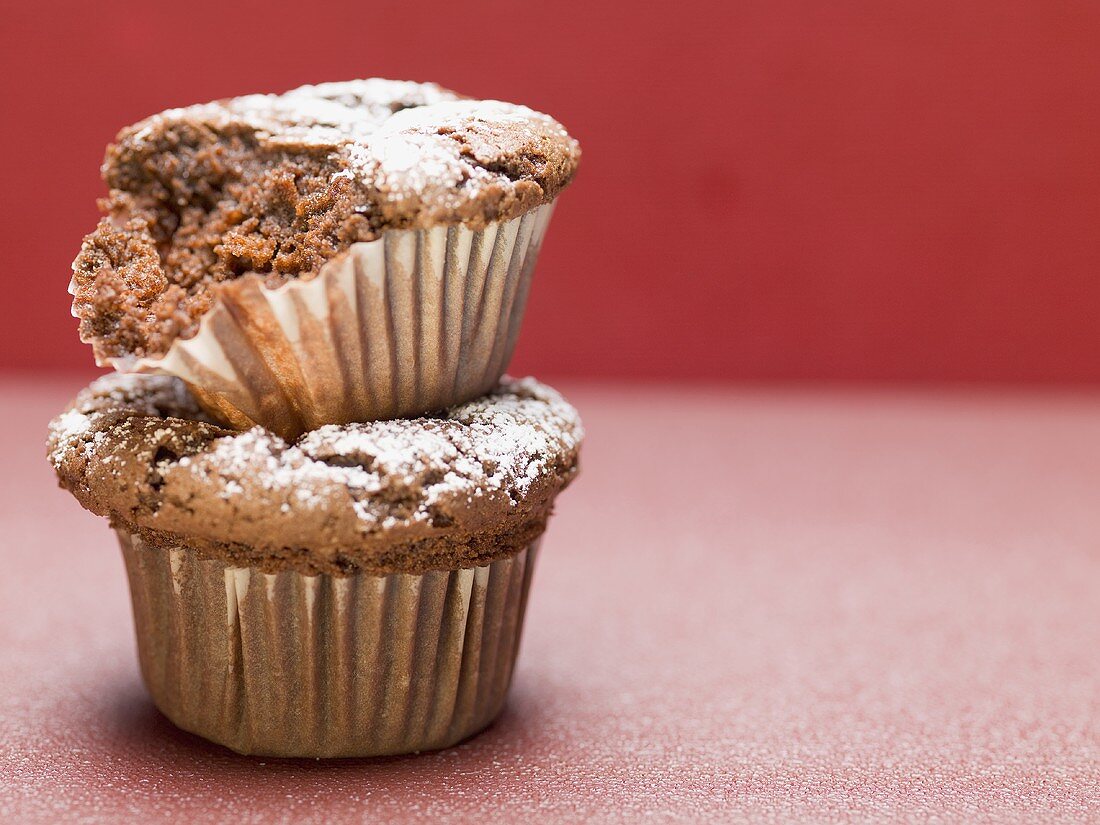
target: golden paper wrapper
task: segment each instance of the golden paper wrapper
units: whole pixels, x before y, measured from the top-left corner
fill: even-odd
[[[532,274],[554,205],[547,204],[514,219],[475,232],[462,226],[388,232],[375,241],[358,243],[325,264],[313,280],[292,280],[275,289],[264,288],[262,276],[250,273],[223,286],[216,306],[204,316],[195,337],[177,340],[162,357],[109,359],[110,365],[122,371],[168,374],[182,378],[209,412],[241,430],[258,424],[288,439],[325,424],[404,417],[428,413],[481,396],[495,386],[507,367],[517,340]]]
[[[289,571],[272,574],[202,558],[189,550],[149,548],[139,537],[118,531],[131,588],[141,673],[156,706],[179,727],[244,754],[289,757],[361,757],[410,753],[448,747],[484,729],[502,709],[513,671],[538,542],[517,554],[482,567],[422,574],[308,576]]]

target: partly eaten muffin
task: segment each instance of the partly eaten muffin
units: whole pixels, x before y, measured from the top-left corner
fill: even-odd
[[[460,225],[474,230],[516,218],[553,200],[572,179],[580,157],[577,144],[554,119],[516,104],[466,99],[436,85],[373,79],[303,87],[281,95],[252,95],[162,112],[121,131],[108,152],[102,171],[111,194],[100,204],[106,216],[85,240],[73,267],[73,312],[80,320],[80,338],[93,346],[98,361],[164,355],[177,337],[192,337],[223,285],[251,272],[261,276],[268,287],[315,276],[323,264],[353,244],[377,239],[388,230]]]

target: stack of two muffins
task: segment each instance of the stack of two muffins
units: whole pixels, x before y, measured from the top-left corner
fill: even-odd
[[[485,727],[500,711],[512,675],[534,556],[554,499],[575,475],[582,431],[575,411],[556,392],[532,380],[501,379],[515,342],[537,254],[556,198],[577,169],[578,146],[553,119],[516,105],[465,99],[433,85],[373,80],[305,87],[279,96],[257,95],[164,112],[121,132],[103,167],[110,192],[104,217],[74,262],[73,311],[99,362],[119,371],[92,383],[50,427],[49,454],[63,487],[117,529],[130,581],[142,674],[157,706],[177,725],[241,752],[285,756],[361,756],[410,752],[450,745]]]

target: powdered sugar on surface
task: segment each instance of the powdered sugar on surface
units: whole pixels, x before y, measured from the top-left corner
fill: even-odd
[[[80,436],[88,430],[93,420],[87,415],[76,410],[68,410],[61,415],[51,423],[51,432],[59,439],[69,440]]]
[[[211,428],[205,445],[192,454],[166,457],[158,468],[165,475],[184,473],[189,485],[223,501],[243,496],[270,503],[279,513],[328,512],[340,501],[351,508],[365,531],[401,524],[434,522],[441,501],[453,506],[488,496],[497,496],[504,507],[517,507],[539,479],[572,471],[583,432],[577,412],[556,391],[531,379],[505,379],[492,393],[432,417],[325,426],[306,434],[292,445],[262,428],[224,435]],[[164,424],[144,432],[142,439],[152,444],[167,443],[179,432],[195,432],[195,404],[178,379],[120,374],[102,378],[51,424],[51,461],[59,468],[79,453],[88,458],[105,439],[123,439],[140,417],[155,416]],[[100,462],[123,460],[104,451]]]
[[[50,422],[48,432],[50,448],[49,457],[55,468],[60,467],[67,454],[78,451],[88,457],[108,435],[102,427],[104,414],[122,408],[140,414],[158,416],[161,410],[168,408],[181,415],[204,421],[208,420],[181,382],[173,382],[128,374],[113,374],[93,382],[82,404],[66,411]],[[130,425],[125,419],[113,425],[116,430],[123,430]]]
[[[61,466],[66,451],[81,450],[88,450],[88,442],[86,436],[92,429],[94,422],[94,418],[76,410],[68,410],[51,422],[49,428],[49,436],[51,444],[59,445],[57,449],[51,449],[49,456],[51,462],[56,469]]]
[[[461,187],[472,191],[499,181],[499,173],[485,167],[492,159],[487,155],[479,156],[478,147],[467,139],[457,140],[448,136],[475,134],[497,148],[508,141],[507,131],[526,139],[542,134],[566,141],[571,140],[562,126],[551,118],[528,108],[498,101],[451,100],[427,106],[405,109],[392,115],[367,140],[346,147],[350,174],[396,200],[416,196],[440,199]]]
[[[209,459],[227,475],[249,477],[269,490],[294,490],[295,507],[328,506],[330,488],[344,488],[352,494],[353,506],[363,521],[385,525],[392,517],[392,498],[414,495],[417,500],[404,517],[414,521],[431,519],[433,505],[442,500],[470,499],[497,492],[506,494],[513,506],[524,497],[535,480],[561,466],[565,457],[576,451],[583,435],[577,413],[558,393],[532,379],[506,382],[493,394],[449,410],[439,418],[402,419],[356,424],[325,426],[306,434],[293,446],[258,428],[234,437],[219,440]]]
[[[283,94],[255,94],[167,110],[151,117],[140,124],[125,138],[134,144],[139,144],[148,137],[159,122],[195,119],[217,127],[240,123],[255,129],[262,139],[318,146],[333,145],[369,136],[396,111],[408,107],[428,106],[446,100],[454,100],[457,96],[435,84],[371,78],[299,87]]]
[[[218,129],[240,123],[254,130],[261,141],[274,146],[330,148],[346,168],[334,173],[334,178],[353,178],[385,199],[396,202],[417,198],[451,206],[487,186],[509,182],[494,165],[495,156],[512,151],[515,146],[549,140],[575,156],[578,146],[556,120],[523,106],[492,100],[467,100],[435,84],[373,78],[300,87],[283,94],[255,94],[162,112],[137,125],[125,140],[137,147],[153,133],[154,124],[195,118]],[[456,135],[473,135],[473,141]]]

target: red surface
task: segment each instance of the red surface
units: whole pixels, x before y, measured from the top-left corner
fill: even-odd
[[[122,566],[109,531],[53,485],[40,448],[44,423],[76,386],[0,384],[1,430],[0,531],[5,575],[0,582],[0,822],[116,821],[353,822],[365,821],[574,822],[677,821],[820,822],[1079,822],[1100,820],[1100,564],[1096,469],[1100,461],[1100,397],[753,393],[567,387],[590,428],[583,475],[562,499],[540,558],[514,690],[503,718],[487,733],[456,749],[425,756],[372,762],[287,762],[241,758],[174,729],[152,707],[139,684]]]
[[[119,127],[164,107],[321,80],[370,75],[434,79],[469,93],[523,101],[558,116],[585,145],[582,172],[558,210],[535,286],[515,368],[540,374],[688,376],[719,378],[969,379],[1094,381],[1100,379],[1100,167],[1100,4],[1083,0],[924,0],[920,3],[690,0],[669,4],[584,2],[370,3],[333,0],[313,9],[291,2],[40,2],[7,3],[0,33],[0,104],[4,117],[5,195],[0,241],[20,290],[0,311],[0,367],[70,367],[90,362],[65,311],[69,264],[96,217],[97,169],[105,144]]]

